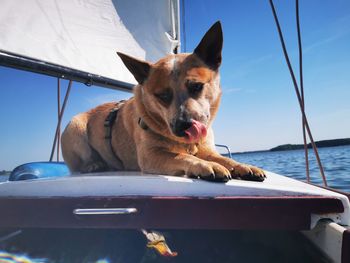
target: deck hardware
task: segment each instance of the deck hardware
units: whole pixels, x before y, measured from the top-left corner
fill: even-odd
[[[73,214],[78,215],[115,215],[132,214],[137,212],[137,209],[135,208],[95,208],[91,209],[75,209],[73,210]]]

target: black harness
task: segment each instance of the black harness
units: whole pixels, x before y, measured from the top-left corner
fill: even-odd
[[[124,102],[125,101],[121,101],[115,104],[117,105],[112,109],[111,109],[104,122],[105,134],[105,139],[108,147],[113,156],[114,156],[115,162],[119,168],[120,166],[122,170],[124,166],[122,162],[114,150],[113,146],[112,145],[112,134],[113,126],[117,118],[118,113],[119,109],[123,106]]]
[[[148,126],[141,117],[140,117],[138,121],[138,125],[144,130],[149,130],[149,127]]]
[[[112,134],[113,126],[117,118],[118,112],[120,108],[124,105],[125,101],[123,100],[119,102],[117,102],[115,108],[111,109],[104,122],[105,134],[105,139],[109,149],[113,156],[114,156],[116,164],[118,164],[118,167],[124,167],[122,162],[114,150],[114,149],[112,145]],[[138,121],[138,125],[144,130],[148,130],[149,128],[142,118],[140,117]]]

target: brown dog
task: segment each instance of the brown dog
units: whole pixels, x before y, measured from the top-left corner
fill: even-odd
[[[210,28],[192,54],[183,54],[169,55],[153,64],[133,58],[124,54],[118,54],[140,85],[134,87],[134,97],[119,104],[107,103],[74,117],[66,128],[62,136],[62,148],[64,159],[72,172],[90,172],[108,170],[140,170],[146,173],[153,173],[192,177],[218,181],[226,181],[232,178],[261,181],[265,178],[264,171],[253,166],[239,163],[233,160],[222,156],[216,152],[211,125],[219,106],[221,94],[219,70],[223,40],[221,25],[219,21]]]

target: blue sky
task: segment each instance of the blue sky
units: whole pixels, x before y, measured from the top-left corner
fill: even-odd
[[[223,1],[191,0],[186,2],[186,41],[187,52],[191,52],[209,27],[218,19],[222,22],[224,34],[223,62],[221,69],[223,96],[221,107],[214,125],[216,142],[229,145],[232,151],[264,150],[285,143],[302,143],[301,119],[298,104],[284,59],[268,1]],[[304,80],[307,114],[315,140],[350,137],[350,0],[305,0],[300,2],[301,25],[304,51]],[[48,160],[57,119],[56,104],[56,78],[0,67],[0,169],[12,169],[19,164],[32,161]],[[62,127],[64,127],[72,116],[104,102],[128,98],[131,94],[74,83]],[[298,55],[296,34],[294,2],[280,0],[275,3],[295,71],[297,72]]]

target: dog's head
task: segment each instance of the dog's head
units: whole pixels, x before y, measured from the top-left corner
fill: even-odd
[[[118,54],[128,69],[133,74],[139,85],[135,87],[135,99],[145,123],[163,135],[177,141],[185,143],[197,143],[206,137],[207,130],[218,108],[221,95],[219,69],[221,62],[221,54],[223,42],[222,30],[220,22],[216,22],[208,31],[197,46],[192,54],[181,54],[169,55],[153,64],[133,58],[121,53]]]

